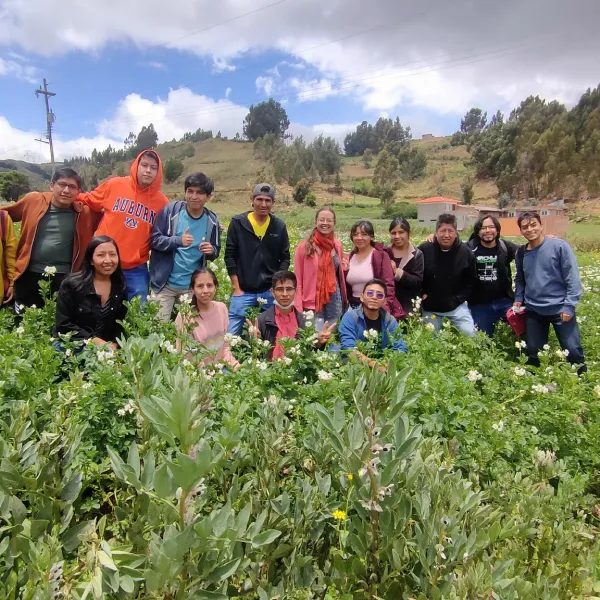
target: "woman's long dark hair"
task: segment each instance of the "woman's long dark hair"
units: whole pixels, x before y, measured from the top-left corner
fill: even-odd
[[[113,244],[116,250],[119,262],[115,271],[111,276],[112,288],[121,291],[126,291],[126,281],[122,270],[120,256],[118,247],[115,241],[111,237],[104,235],[93,238],[86,248],[80,271],[67,275],[77,290],[82,291],[93,287],[93,282],[95,271],[92,261],[93,255],[97,247],[102,244],[107,243]]]
[[[350,232],[350,236],[351,240],[354,235],[359,229],[371,237],[371,243],[370,241],[371,246],[375,246],[375,234],[373,225],[370,221],[366,220],[360,220],[353,225]]]

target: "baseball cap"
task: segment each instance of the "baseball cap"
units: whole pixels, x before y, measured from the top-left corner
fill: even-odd
[[[267,183],[258,183],[254,188],[253,193],[253,197],[262,196],[260,195],[269,196],[274,202],[275,198],[275,191],[274,187]]]

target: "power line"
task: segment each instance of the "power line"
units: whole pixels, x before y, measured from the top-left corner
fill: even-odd
[[[288,2],[290,0],[277,0],[277,1],[261,7],[236,16],[221,22],[209,26],[174,39],[157,45],[156,47],[164,47],[186,38],[188,38],[226,24],[230,23],[248,16]]]

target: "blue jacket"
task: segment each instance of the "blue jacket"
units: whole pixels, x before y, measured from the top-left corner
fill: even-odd
[[[178,223],[179,215],[182,210],[186,210],[186,201],[176,201],[170,203],[163,208],[157,216],[153,226],[150,241],[151,251],[149,272],[151,289],[157,294],[165,286],[173,268],[175,251],[183,245],[181,236],[175,235]],[[217,215],[205,207],[204,210],[208,217],[207,238],[213,247],[213,254],[204,257],[202,263],[198,268],[206,266],[206,260],[214,260],[219,256],[221,244],[220,239],[220,227]]]
[[[341,320],[339,331],[342,350],[349,350],[354,349],[359,341],[365,341],[364,332],[367,328],[362,305],[356,309],[351,309],[344,314]],[[391,346],[393,350],[407,353],[407,348],[401,334],[397,332],[398,324],[395,318],[385,310],[381,309],[379,314],[382,321],[382,329],[381,336],[383,349],[387,348],[390,344],[390,338],[394,338]]]
[[[572,249],[566,241],[556,238],[550,238],[546,237],[540,246],[531,250],[526,250],[526,246],[522,246],[516,254],[515,301],[524,302],[526,307],[539,314],[546,315],[555,315],[563,312],[571,315],[575,315],[575,308],[578,303],[583,291],[576,257]]]

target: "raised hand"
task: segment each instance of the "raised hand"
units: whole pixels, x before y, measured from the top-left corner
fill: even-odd
[[[184,247],[188,247],[192,245],[194,241],[194,240],[193,236],[189,234],[189,226],[184,232],[182,235],[182,243]]]
[[[208,255],[212,255],[213,253],[213,248],[212,244],[209,243],[211,242],[203,242],[199,244],[199,249],[203,254]]]
[[[248,327],[248,332],[250,336],[255,338],[256,339],[261,339],[260,331],[258,327],[258,320],[257,317],[254,321],[254,325],[249,319],[246,319],[246,323]]]
[[[336,322],[329,326],[328,322],[325,322],[321,331],[318,335],[317,339],[319,347],[325,345],[329,340],[337,324]]]

